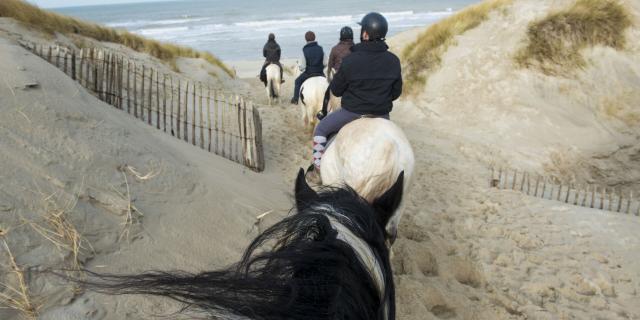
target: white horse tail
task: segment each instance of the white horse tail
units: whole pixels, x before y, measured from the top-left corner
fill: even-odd
[[[269,79],[269,84],[270,94],[271,98],[278,98],[279,96],[277,92],[276,91],[274,81],[270,80]]]
[[[270,105],[273,99],[279,99],[280,91],[281,78],[280,75],[280,67],[276,64],[270,64],[266,67],[267,79],[267,85],[266,90]]]

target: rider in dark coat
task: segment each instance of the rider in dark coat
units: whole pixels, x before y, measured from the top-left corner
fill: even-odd
[[[265,61],[260,72],[260,79],[266,86],[267,82],[266,67],[270,64],[275,64],[279,66],[280,70],[280,74],[281,82],[284,82],[283,73],[283,67],[280,62],[281,52],[281,48],[275,40],[275,35],[271,32],[268,37],[268,40],[264,46],[263,51],[263,57],[265,57]]]
[[[402,85],[401,66],[398,57],[388,51],[388,47],[385,42],[388,27],[386,19],[378,13],[369,13],[362,18],[361,42],[352,48],[352,53],[344,58],[341,66],[330,85],[330,89],[333,94],[342,98],[342,108],[331,113],[321,120],[314,132],[313,145],[313,165],[308,169],[309,179],[318,183],[321,159],[329,136],[336,133],[345,125],[363,116],[389,118],[389,113],[392,109],[392,102],[402,94]]]
[[[302,72],[299,77],[295,80],[294,95],[291,101],[292,104],[297,104],[299,98],[300,88],[303,82],[309,78],[315,76],[324,76],[324,53],[322,47],[318,45],[315,39],[315,35],[312,31],[308,31],[305,35],[305,39],[307,43],[303,48],[304,60],[301,66]]]
[[[328,69],[330,73],[332,69],[337,72],[340,68],[342,61],[345,57],[351,53],[351,50],[354,45],[353,38],[353,31],[350,27],[346,26],[341,29],[340,34],[340,40],[338,44],[333,47],[330,53],[328,63]]]
[[[334,74],[333,73],[335,69],[336,74],[341,65],[344,58],[350,54],[354,45],[353,38],[353,31],[350,27],[346,26],[340,30],[340,40],[338,44],[332,48],[329,58],[328,67],[328,71],[329,79],[333,78]],[[326,116],[328,106],[330,99],[330,88],[328,88],[325,94],[321,111],[320,111],[317,116],[320,121]]]

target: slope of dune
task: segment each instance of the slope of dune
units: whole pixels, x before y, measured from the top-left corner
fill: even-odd
[[[635,27],[626,31],[627,47],[623,50],[597,46],[584,49],[581,53],[587,62],[584,68],[561,75],[546,75],[538,70],[518,67],[514,61],[517,51],[525,45],[527,28],[530,23],[551,13],[571,6],[572,1],[522,1],[515,2],[506,12],[495,12],[488,21],[456,38],[456,45],[449,48],[443,56],[441,66],[431,75],[418,100],[421,108],[443,126],[455,124],[455,132],[501,155],[495,162],[531,170],[550,169],[558,173],[570,165],[587,166],[594,154],[600,157],[627,149],[638,142],[640,112],[638,108],[640,80],[640,31]],[[583,167],[579,177],[565,177],[596,182],[596,178]],[[624,7],[637,17],[638,1],[623,1]],[[638,184],[623,179],[617,183]],[[638,152],[635,147],[629,156]]]
[[[163,312],[165,303],[153,303],[150,310],[142,303],[140,309],[127,307],[122,312],[119,305],[87,297],[77,300],[73,287],[38,272],[48,268],[74,268],[79,265],[110,272],[131,272],[149,269],[175,269],[200,270],[224,265],[235,260],[257,229],[252,229],[256,216],[269,210],[276,210],[275,216],[285,215],[291,204],[286,195],[289,190],[277,177],[257,174],[241,166],[183,143],[99,101],[53,66],[21,48],[14,42],[0,38],[0,72],[2,79],[0,90],[0,221],[4,240],[25,276],[28,295],[33,307],[38,306],[43,319],[61,317],[55,306],[64,305],[63,319],[93,315],[100,319],[107,313],[120,320],[125,313],[134,318],[144,317],[136,312]],[[0,282],[18,288],[17,278],[9,271],[8,252],[0,250],[2,270]],[[16,311],[1,309],[0,319],[18,318]],[[24,86],[34,83],[39,84],[32,89]]]

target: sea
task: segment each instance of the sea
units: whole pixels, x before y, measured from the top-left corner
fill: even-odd
[[[327,51],[339,41],[339,30],[345,25],[353,28],[357,40],[360,28],[356,23],[367,13],[373,11],[381,12],[389,21],[389,36],[415,27],[428,25],[448,16],[464,7],[480,1],[462,0],[396,0],[390,1],[346,0],[184,0],[176,1],[152,2],[91,6],[57,8],[53,10],[61,13],[115,28],[125,29],[136,34],[166,42],[174,43],[208,51],[226,61],[249,60],[262,60],[262,49],[269,33],[274,33],[282,49],[282,58],[299,58],[302,54],[301,50],[305,43],[304,36],[305,32],[310,30],[315,32],[319,44]]]

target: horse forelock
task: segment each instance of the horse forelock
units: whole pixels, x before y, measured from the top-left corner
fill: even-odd
[[[309,211],[322,214],[327,217],[332,228],[337,232],[336,239],[345,243],[354,251],[358,260],[364,268],[369,274],[375,285],[381,302],[384,306],[385,310],[385,320],[387,317],[388,301],[385,300],[390,297],[385,293],[387,280],[390,275],[390,270],[386,270],[380,256],[367,242],[364,238],[367,234],[368,230],[359,224],[340,208],[327,203],[320,203],[309,206]]]

